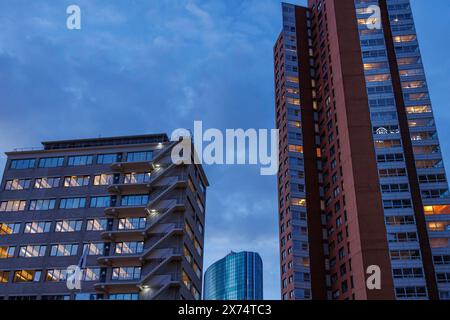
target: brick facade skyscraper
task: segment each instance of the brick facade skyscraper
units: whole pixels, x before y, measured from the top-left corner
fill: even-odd
[[[450,299],[450,202],[448,185],[409,0],[310,0],[307,8],[283,3],[283,29],[274,48],[276,104],[276,122],[280,135],[279,208],[282,298],[290,299]],[[366,285],[367,268],[374,265],[381,267],[381,290],[369,290]]]

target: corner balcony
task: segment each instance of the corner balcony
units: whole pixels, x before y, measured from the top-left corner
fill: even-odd
[[[128,162],[126,161],[113,163],[111,166],[112,170],[117,172],[136,171],[152,172],[159,169],[161,167],[158,163],[167,153],[173,149],[173,147],[179,142],[172,142],[168,147],[162,150],[151,160],[134,162]]]
[[[140,282],[140,279],[135,279],[131,280],[122,281],[118,280],[112,280],[104,282],[96,283],[94,286],[95,290],[104,293],[116,293],[131,292],[136,291]]]
[[[157,228],[158,224],[162,222],[174,212],[180,212],[186,209],[185,205],[180,203],[176,200],[170,200],[163,208],[159,208],[155,210],[150,211],[146,210],[147,214],[147,221],[146,225],[142,228],[131,229],[115,230],[106,231],[101,234],[102,238],[107,241],[115,241],[120,240],[124,241],[129,240],[144,241],[147,236],[152,233],[155,228]]]
[[[137,218],[146,217],[149,213],[147,206],[142,205],[144,206],[124,206],[112,207],[106,208],[104,212],[106,217],[120,218],[124,217],[129,218]]]
[[[138,266],[142,266],[141,254],[140,253],[138,254],[123,254],[119,255],[119,254],[107,256],[103,256],[98,258],[97,261],[99,265],[115,267],[118,266],[129,265]]]
[[[127,183],[113,184],[108,187],[108,192],[115,195],[126,194],[140,193],[144,192],[150,193],[152,190],[154,185],[165,177],[170,171],[176,167],[175,163],[170,165],[166,167],[161,167],[155,171],[153,171],[149,181],[144,181],[136,183]]]

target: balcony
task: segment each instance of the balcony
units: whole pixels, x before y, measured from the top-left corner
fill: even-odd
[[[101,234],[103,240],[111,241],[122,240],[122,241],[131,240],[138,240],[143,241],[150,234],[154,232],[153,230],[158,226],[158,224],[175,212],[184,211],[185,209],[185,205],[180,203],[176,200],[172,200],[167,203],[163,209],[151,210],[152,211],[146,210],[147,216],[147,222],[144,228],[131,229],[117,230],[110,230]],[[156,229],[156,234],[158,231]]]
[[[139,283],[140,283],[140,279],[133,279],[135,280],[119,281],[113,280],[106,282],[96,283],[94,286],[95,290],[98,291],[105,293],[118,293],[131,292],[136,291],[137,288]]]
[[[111,266],[113,267],[131,264],[135,266],[142,266],[142,262],[141,255],[139,252],[139,254],[119,255],[120,254],[115,255],[99,257],[97,261],[99,265]]]
[[[147,206],[121,206],[117,207],[113,207],[107,208],[105,210],[105,216],[110,217],[119,218],[123,217],[132,218],[146,217],[149,213]]]

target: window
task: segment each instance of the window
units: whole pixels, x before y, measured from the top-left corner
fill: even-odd
[[[144,243],[142,242],[119,242],[121,243],[116,243],[115,252],[115,254],[120,255],[138,254],[143,252],[144,247]]]
[[[84,208],[86,205],[86,198],[64,198],[66,199],[61,199],[60,205],[60,209],[71,209]]]
[[[4,201],[0,202],[0,212],[13,212],[24,211],[25,209],[26,201],[18,200],[11,200],[9,201]]]
[[[97,164],[111,164],[117,162],[118,156],[115,152],[114,154],[99,154],[97,158]]]
[[[0,271],[0,284],[3,284],[8,283],[9,279],[10,272],[8,271]]]
[[[39,163],[38,167],[41,168],[51,168],[62,167],[64,163],[64,157],[57,157],[53,158],[43,158],[39,160]]]
[[[118,229],[121,230],[132,230],[141,229],[145,228],[146,224],[146,218],[124,218],[119,220],[119,224]]]
[[[375,75],[370,75],[366,76],[366,82],[383,82],[391,80],[391,78],[390,74],[379,74]]]
[[[113,184],[114,176],[113,174],[102,174],[100,175],[96,175],[94,178],[94,185],[97,186],[107,186]]]
[[[38,200],[31,200],[30,203],[29,210],[32,211],[44,211],[51,210],[55,209],[56,200],[54,199],[42,199]]]
[[[50,232],[51,222],[29,222],[31,223],[26,223],[25,226],[24,233],[27,234],[39,234],[46,233]]]
[[[104,243],[88,243],[90,244],[85,244],[83,248],[83,251],[86,250],[88,251],[88,255],[91,256],[96,256],[103,255],[104,253],[105,246]]]
[[[450,283],[450,273],[437,273],[436,278],[437,276],[437,282],[440,283]]]
[[[420,260],[421,258],[420,251],[418,250],[395,250],[391,251],[391,256],[392,260]]]
[[[450,214],[450,205],[438,205],[434,206],[426,206],[424,207],[424,211],[426,215],[445,215]]]
[[[144,152],[132,152],[127,154],[127,162],[138,162],[151,161],[153,157],[153,152],[151,151],[146,151]]]
[[[397,298],[410,298],[423,297],[427,297],[427,292],[425,287],[405,287],[403,288],[396,288],[396,294]]]
[[[103,196],[101,197],[92,197],[90,201],[90,207],[93,208],[106,208],[110,206],[111,198],[108,196]]]
[[[31,180],[29,179],[13,179],[15,180],[10,180],[6,181],[5,187],[5,191],[15,191],[29,189],[30,187]]]
[[[109,300],[132,300],[136,301],[139,300],[139,294],[137,293],[128,293],[126,294],[110,294],[109,296]]]
[[[72,256],[76,256],[77,254],[78,248],[78,244],[59,244],[57,245],[53,245],[51,248],[50,256],[55,257]]]
[[[14,272],[14,277],[13,282],[17,283],[30,282],[39,282],[41,277],[41,273],[43,273],[39,270],[19,270]]]
[[[20,228],[21,224],[19,223],[0,223],[0,236],[3,235],[8,235],[17,234],[20,232]]]
[[[203,254],[203,250],[200,244],[196,238],[194,241],[194,246],[199,256],[202,256]]]
[[[70,177],[65,177],[64,182],[64,187],[80,187],[87,186],[89,185],[90,177],[91,176],[72,176]]]
[[[415,224],[415,220],[414,216],[410,215],[406,216],[392,216],[386,217],[386,224],[392,226],[410,225],[414,225]]]
[[[128,173],[130,174],[125,174],[124,184],[138,184],[147,183],[150,181],[151,173]]]
[[[93,162],[93,156],[89,155],[87,156],[72,156],[68,158],[68,166],[82,166],[91,165]]]
[[[67,280],[67,269],[49,269],[47,270],[47,274],[45,280],[45,281],[50,282],[62,282]]]
[[[85,281],[98,281],[100,278],[101,273],[101,269],[99,268],[87,268],[83,270],[83,276],[82,280]]]
[[[12,160],[11,162],[10,169],[17,169],[15,170],[23,169],[27,169],[34,168],[35,166],[36,160],[34,159],[25,159],[21,160]]]
[[[108,224],[108,220],[106,219],[91,219],[87,221],[87,226],[86,230],[89,231],[105,231],[107,228]]]
[[[118,268],[113,268],[112,280],[126,281],[127,280],[139,280],[141,276],[141,267],[122,267]]]
[[[450,265],[450,255],[440,255],[438,256],[434,256],[433,259],[435,264],[438,265]]]
[[[306,205],[306,200],[304,199],[299,199],[295,198],[291,200],[291,205],[296,206],[305,207]]]
[[[55,232],[66,233],[76,232],[81,231],[83,221],[81,220],[64,220],[62,221],[57,221],[56,223]]]
[[[43,245],[27,245],[29,246],[24,246],[20,247],[19,256],[19,257],[28,258],[41,257],[45,256],[47,246]]]
[[[1,246],[0,249],[0,259],[6,259],[13,258],[14,256],[15,251],[15,247],[13,246]]]
[[[403,233],[388,233],[388,240],[390,243],[397,242],[414,242],[418,241],[418,238],[417,233],[413,232],[407,232]]]
[[[37,189],[48,189],[55,188],[59,187],[60,179],[61,178],[39,178],[35,180],[34,188]]]
[[[423,269],[421,268],[394,268],[393,271],[393,275],[395,279],[404,279],[419,278],[423,278],[424,276]]]
[[[148,204],[149,200],[149,196],[147,195],[134,195],[132,196],[126,196],[122,197],[121,202],[121,206],[125,206],[123,207],[130,206],[144,206]]]
[[[289,152],[298,153],[303,153],[303,146],[294,145],[290,145],[289,148]]]
[[[384,208],[387,209],[398,209],[411,208],[412,206],[411,200],[407,199],[402,199],[404,200],[387,200],[383,201]]]

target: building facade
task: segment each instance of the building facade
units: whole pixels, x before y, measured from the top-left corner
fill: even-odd
[[[244,252],[236,253],[232,252],[224,258],[218,261],[208,268],[205,274],[204,285],[204,300],[241,300],[245,301],[254,300],[263,300],[263,265],[262,260],[258,253],[250,252]]]
[[[283,29],[274,47],[276,106],[276,123],[280,133],[279,208],[282,298],[288,299],[450,299],[450,195],[410,4],[408,0],[308,0],[308,8],[283,3]],[[381,269],[381,290],[370,290],[367,286],[368,270],[372,265]]]
[[[169,141],[165,134],[66,141],[44,142],[41,150],[7,152],[8,159],[1,186],[0,201],[0,298],[12,300],[104,299],[117,300],[200,299],[202,286],[203,251],[207,179],[200,165],[174,165],[171,160],[171,150],[178,143]],[[67,282],[73,275],[68,266],[77,266],[84,257],[81,286],[69,289]]]

